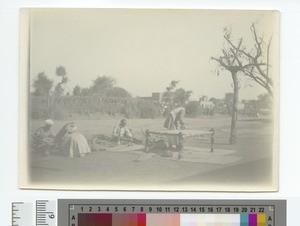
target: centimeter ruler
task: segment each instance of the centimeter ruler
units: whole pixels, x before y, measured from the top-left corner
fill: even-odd
[[[57,224],[57,213],[56,215],[57,210],[56,201],[42,200],[37,200],[35,206],[35,211],[33,203],[19,202],[13,202],[12,205],[12,226],[32,226],[36,225],[37,226],[56,226]]]
[[[37,200],[36,203],[36,226],[56,226],[57,219],[56,212],[56,203],[55,201],[43,200]]]
[[[33,204],[31,203],[17,202],[13,202],[12,205],[12,226],[29,226],[34,225],[33,218],[34,220]]]

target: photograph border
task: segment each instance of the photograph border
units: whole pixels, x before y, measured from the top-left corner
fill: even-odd
[[[29,75],[30,61],[30,40],[31,36],[30,19],[30,14],[31,10],[48,10],[75,9],[73,8],[20,8],[20,61],[19,63],[20,67],[19,75],[20,73],[19,96],[20,97],[19,104],[19,188],[24,189],[66,190],[81,190],[98,191],[102,190],[119,191],[202,191],[225,192],[276,192],[279,188],[279,133],[279,110],[280,90],[279,86],[280,76],[280,63],[279,53],[280,47],[280,39],[279,35],[280,25],[280,14],[277,10],[278,16],[278,22],[277,20],[279,43],[276,43],[276,48],[274,48],[276,56],[278,69],[274,81],[274,122],[272,160],[272,183],[270,187],[262,186],[258,186],[250,189],[242,185],[237,188],[236,185],[229,187],[220,187],[220,185],[199,185],[187,189],[183,189],[179,187],[170,188],[166,189],[157,187],[152,189],[143,189],[143,185],[118,187],[107,185],[80,185],[71,187],[67,184],[63,185],[47,184],[31,184],[30,182],[28,148],[29,150],[30,129],[29,108],[30,110],[29,95],[30,79]],[[258,11],[256,10],[248,10],[208,9],[154,9],[141,9],[133,8],[131,9],[117,9],[120,10],[197,10],[202,11],[206,10],[217,11]],[[77,8],[74,10],[88,10],[88,8]],[[92,9],[102,9],[100,8],[89,8]],[[264,11],[273,11],[271,10],[261,10]]]

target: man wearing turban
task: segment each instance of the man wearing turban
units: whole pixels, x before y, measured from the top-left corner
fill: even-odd
[[[46,156],[49,155],[50,151],[53,146],[53,140],[54,136],[51,130],[51,126],[52,127],[54,123],[51,119],[47,119],[44,123],[44,126],[39,128],[33,135],[32,138],[32,145],[34,149],[40,153],[41,153],[42,156]]]

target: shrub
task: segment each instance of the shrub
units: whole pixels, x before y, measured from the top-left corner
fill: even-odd
[[[140,117],[143,118],[152,118],[152,119],[156,118],[161,117],[161,115],[160,110],[161,110],[160,106],[155,105],[157,104],[151,103],[153,104],[141,104],[139,105],[140,111]]]
[[[191,102],[187,103],[185,107],[186,109],[186,116],[189,117],[197,117],[200,113],[200,107],[199,102]]]
[[[73,114],[84,115],[89,115],[95,113],[107,114],[113,117],[118,114],[122,114],[125,118],[156,118],[162,116],[160,115],[161,105],[150,100],[145,100],[136,98],[128,97],[124,98],[120,97],[113,97],[105,98],[94,95],[92,96],[66,96],[56,97],[50,100],[50,104],[48,105],[46,97],[41,97],[31,96],[31,118],[36,119],[48,118],[50,117],[56,119],[64,119],[73,115]]]

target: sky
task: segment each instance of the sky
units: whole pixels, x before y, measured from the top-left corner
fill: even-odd
[[[72,91],[74,86],[89,87],[97,76],[113,76],[117,81],[117,86],[123,87],[134,96],[150,96],[152,92],[163,92],[172,80],[179,80],[178,88],[182,88],[193,91],[192,99],[198,99],[202,94],[210,97],[223,98],[226,92],[232,92],[232,80],[229,72],[223,70],[218,76],[213,72],[217,64],[209,58],[213,56],[218,57],[224,42],[223,37],[223,29],[226,25],[231,27],[235,41],[242,36],[246,44],[250,46],[253,42],[250,30],[251,23],[255,23],[259,34],[263,34],[267,39],[273,35],[272,48],[276,50],[278,46],[276,19],[276,13],[263,11],[223,11],[201,10],[156,10],[102,9],[73,9],[45,10],[33,10],[31,14],[30,35],[31,39],[30,48],[30,83],[32,84],[38,73],[45,72],[48,77],[58,82],[55,72],[56,67],[61,66],[65,67],[70,80],[66,86],[67,91]],[[258,95],[266,91],[250,81],[250,86],[243,86],[240,90],[240,99],[256,99]],[[273,51],[271,63],[277,60]]]

